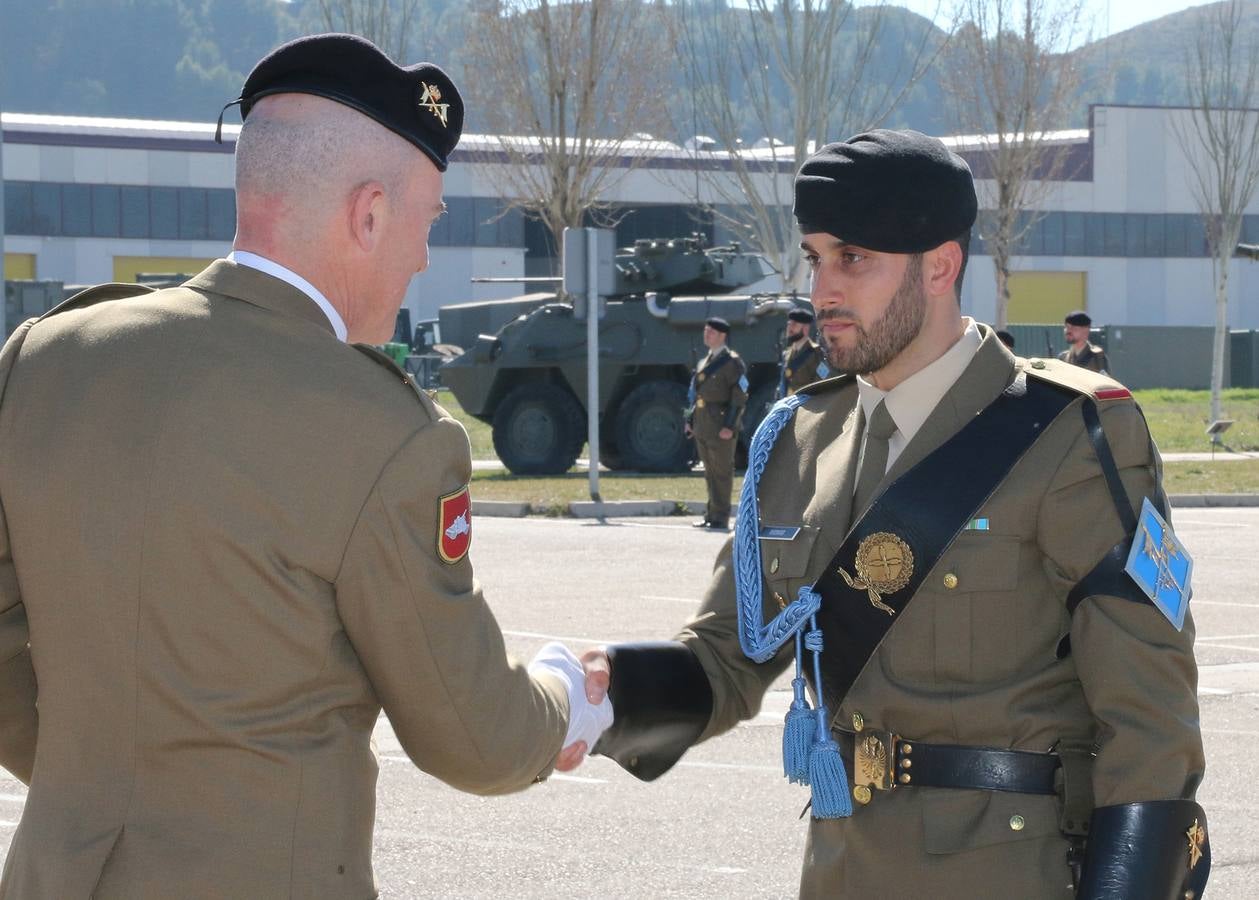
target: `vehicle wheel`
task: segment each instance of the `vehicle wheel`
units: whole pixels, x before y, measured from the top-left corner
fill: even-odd
[[[615,413],[616,446],[624,469],[645,472],[683,472],[689,470],[693,453],[692,441],[685,435],[683,414],[686,401],[686,389],[681,385],[671,381],[657,380],[643,383],[631,390]]]
[[[532,383],[513,389],[499,404],[492,418],[492,437],[495,450],[500,460],[513,474],[559,474],[571,469],[585,441],[584,413],[577,400],[564,388],[554,384]]]

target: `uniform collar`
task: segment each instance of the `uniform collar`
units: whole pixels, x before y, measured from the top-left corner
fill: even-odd
[[[230,262],[257,270],[279,279],[296,288],[316,303],[327,318],[337,338],[344,343],[347,339],[347,328],[342,317],[322,293],[312,284],[304,278],[281,264],[255,253],[241,250],[234,250],[225,258]]]
[[[902,447],[911,441],[939,403],[961,376],[972,360],[981,343],[981,334],[973,318],[965,317],[966,326],[962,335],[942,356],[904,380],[890,391],[882,391],[860,375],[857,379],[860,401],[867,422],[880,401],[884,401],[896,425]]]
[[[305,320],[335,337],[335,331],[331,322],[307,294],[283,280],[254,268],[242,265],[227,259],[214,260],[204,271],[185,283],[190,288],[233,298],[267,310]]]

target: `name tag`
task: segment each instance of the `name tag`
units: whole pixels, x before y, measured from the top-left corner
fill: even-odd
[[[794,540],[801,531],[801,527],[797,526],[761,526],[758,534],[759,540],[786,541]]]

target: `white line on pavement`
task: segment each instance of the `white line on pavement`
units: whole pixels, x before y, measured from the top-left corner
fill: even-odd
[[[1197,636],[1195,640],[1199,642],[1206,641],[1235,640],[1240,639],[1252,639],[1259,638],[1259,633],[1254,633],[1250,634],[1239,634],[1207,637]]]
[[[0,801],[11,802],[24,803],[26,799],[26,794],[0,794]]]
[[[1212,648],[1229,649],[1255,652],[1259,652],[1259,647],[1240,645],[1213,643],[1209,645]]]
[[[1253,609],[1259,611],[1259,604],[1230,602],[1224,601],[1210,601],[1200,600],[1191,602],[1195,606],[1205,605],[1212,606],[1239,607]]]
[[[685,603],[698,606],[699,600],[693,598],[689,598],[655,595],[643,595],[641,599],[655,601],[664,601]]]
[[[677,767],[708,769],[749,771],[782,774],[782,766],[773,766],[692,761],[683,760],[677,763]]]
[[[549,776],[549,780],[556,781],[580,783],[593,784],[604,784],[608,783],[606,779],[602,779],[571,775],[556,772]]]

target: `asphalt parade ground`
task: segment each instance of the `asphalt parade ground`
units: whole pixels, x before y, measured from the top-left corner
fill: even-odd
[[[490,799],[460,794],[418,771],[406,758],[383,717],[375,733],[380,762],[375,850],[376,881],[384,898],[658,898],[781,898],[794,896],[804,842],[807,790],[787,784],[780,771],[780,722],[790,698],[785,678],[770,694],[761,715],[726,735],[691,750],[675,769],[653,784],[640,783],[601,757],[521,794]],[[473,562],[513,654],[527,660],[546,640],[562,639],[577,651],[595,643],[669,638],[698,602],[723,536],[690,528],[688,518],[607,520],[481,518],[474,521]],[[1208,766],[1199,798],[1210,816],[1214,862],[1208,898],[1259,897],[1259,653],[1259,594],[1253,589],[1259,556],[1259,508],[1182,509],[1173,515],[1178,534],[1193,555],[1201,716]],[[0,851],[6,852],[25,801],[25,788],[6,774],[0,781]]]

